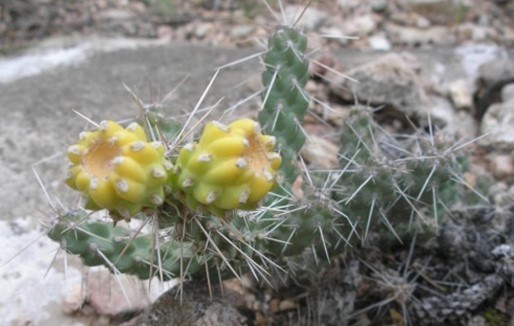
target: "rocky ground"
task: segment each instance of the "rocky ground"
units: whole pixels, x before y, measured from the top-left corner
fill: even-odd
[[[0,2],[0,47],[3,52],[9,52],[49,36],[78,34],[83,35],[94,34],[140,38],[163,39],[173,42],[201,42],[219,46],[255,46],[255,38],[262,38],[277,22],[277,18],[282,19],[282,13],[270,14],[263,2],[246,0],[131,0],[102,0],[80,1],[54,0],[10,0]],[[405,48],[435,46],[453,46],[467,42],[477,42],[510,46],[514,45],[514,25],[512,21],[514,6],[510,0],[488,0],[429,1],[407,0],[341,0],[335,1],[321,0],[312,2],[299,23],[311,36],[311,45],[315,48],[321,46],[336,49],[342,47],[352,47],[364,50],[390,50],[394,48]],[[303,9],[304,1],[283,1],[283,15],[290,23]]]
[[[314,62],[310,68],[312,77],[306,88],[317,100],[310,103],[313,114],[307,117],[306,129],[312,137],[301,153],[309,163],[324,168],[331,168],[337,160],[337,147],[334,137],[355,101],[380,107],[377,117],[383,127],[395,132],[410,133],[415,128],[439,130],[465,143],[473,140],[469,146],[471,165],[466,182],[474,186],[481,175],[491,176],[495,181],[484,195],[496,209],[488,214],[479,213],[470,221],[455,220],[450,227],[457,231],[441,235],[440,241],[455,248],[448,258],[434,258],[434,265],[423,274],[428,277],[449,271],[448,282],[459,283],[443,295],[421,297],[417,308],[409,306],[412,314],[434,322],[479,325],[505,325],[514,323],[514,239],[513,205],[514,198],[514,42],[514,1],[426,1],[404,0],[330,1],[314,1],[298,23],[306,30]],[[211,1],[148,0],[144,1],[109,0],[76,1],[54,0],[0,2],[0,51],[9,59],[21,55],[26,48],[55,37],[123,37],[158,40],[159,44],[173,48],[174,44],[195,43],[205,47],[182,52],[183,57],[198,51],[208,52],[213,47],[244,49],[241,55],[252,52],[277,21],[261,2],[245,0]],[[313,301],[344,305],[349,311],[362,311],[351,320],[361,325],[372,324],[377,316],[386,319],[386,324],[405,325],[402,298],[397,298],[382,312],[364,310],[377,299],[402,295],[385,286],[372,291],[378,274],[359,260],[349,259],[341,272],[348,278],[335,287],[349,295],[335,300],[325,289]],[[86,299],[77,285],[65,293],[64,311],[81,322],[116,323],[129,320],[150,302],[150,294],[131,308],[121,304],[125,298],[105,296],[96,282],[86,282],[93,296]],[[235,294],[236,304],[260,325],[273,320],[283,322],[301,308],[296,293],[273,293],[249,283],[227,285]],[[24,103],[12,96],[20,86],[40,90],[44,104],[52,102],[38,86],[45,81],[30,77],[8,85],[7,68],[0,73],[0,82],[7,83],[0,93],[21,112],[20,117],[4,108],[9,121],[52,128],[48,117],[27,122]],[[373,265],[395,282],[395,291],[400,288],[410,291],[411,280],[395,272],[396,261],[402,261],[409,255],[408,248]],[[5,170],[0,177],[17,186],[15,174],[16,142],[5,134],[0,136],[0,152],[5,159],[0,168]],[[282,13],[289,22],[304,9],[300,1],[288,1]],[[13,238],[33,232],[21,222],[12,222],[6,233]],[[158,66],[148,66],[156,82],[178,84],[180,73],[172,82],[161,74]],[[15,218],[38,206],[32,203],[1,212]],[[163,313],[162,301],[169,307],[171,298],[163,297],[141,319]],[[260,88],[258,77],[247,81],[238,97],[255,92]],[[61,96],[72,79],[61,83],[57,73],[51,83],[58,89],[54,96]],[[85,105],[99,106],[106,102],[116,108],[116,99],[101,96]],[[138,53],[155,61],[162,60],[151,47]],[[113,73],[113,77],[134,78],[138,73],[123,75],[128,64]],[[116,56],[107,66],[132,61],[115,52]],[[360,252],[364,261],[374,261],[376,252]],[[411,264],[417,268],[424,265],[426,256],[420,255]],[[18,279],[24,272],[2,274],[5,280]],[[237,55],[224,53],[218,63],[233,60]],[[85,90],[90,94],[108,87],[99,85]],[[445,271],[444,264],[453,259],[456,267]],[[228,320],[238,312],[225,310]],[[13,305],[2,299],[3,306],[13,310]],[[30,323],[30,319],[20,318],[17,324]],[[71,274],[75,281],[80,272],[75,269]],[[0,124],[5,132],[12,123]],[[459,241],[451,238],[457,234],[464,238]],[[11,191],[7,200],[17,200]],[[354,83],[337,72],[359,81]],[[73,77],[76,84],[83,83],[79,77]],[[47,244],[39,244],[40,248],[48,251]],[[60,281],[51,279],[53,286]]]

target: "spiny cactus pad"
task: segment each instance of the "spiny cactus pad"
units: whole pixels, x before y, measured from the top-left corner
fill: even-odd
[[[222,216],[235,209],[254,209],[259,201],[272,189],[276,182],[276,172],[281,163],[281,156],[272,151],[275,145],[275,137],[261,134],[259,124],[251,119],[240,119],[226,126],[218,122],[211,122],[207,124],[198,142],[185,145],[180,152],[173,171],[173,178],[179,191],[179,195],[191,208],[195,209],[201,206],[215,215]]]
[[[164,148],[160,142],[148,142],[145,132],[139,124],[133,123],[125,128],[112,121],[105,121],[99,124],[98,130],[82,132],[77,143],[69,147],[67,155],[71,163],[67,184],[72,188],[81,191],[86,200],[86,207],[94,210],[106,209],[125,218],[135,215],[144,208],[152,208],[160,206],[164,200],[164,188],[168,179],[168,171],[172,169],[172,164],[164,158]]]

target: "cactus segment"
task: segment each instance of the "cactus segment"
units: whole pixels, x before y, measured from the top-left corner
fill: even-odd
[[[434,233],[448,209],[457,204],[462,196],[462,187],[451,175],[463,173],[454,153],[439,150],[434,140],[425,135],[410,136],[405,139],[397,139],[379,128],[373,120],[371,112],[365,108],[356,107],[351,112],[342,133],[340,155],[342,165],[347,172],[342,174],[333,190],[333,198],[341,204],[341,210],[351,213],[352,219],[360,220],[361,234],[367,234],[368,230],[377,230],[385,227],[390,232],[382,232],[384,239],[388,238],[388,243],[407,242],[415,232],[429,235]]]
[[[259,124],[251,119],[239,119],[227,126],[217,122],[211,122],[207,124],[198,142],[188,144],[181,149],[172,173],[172,178],[175,189],[180,189],[177,196],[193,209],[201,207],[218,216],[223,216],[228,212],[237,209],[249,210],[255,208],[260,200],[273,188],[276,182],[276,172],[281,163],[281,156],[272,151],[275,144],[275,137],[261,134]]]
[[[124,273],[136,275],[140,279],[149,279],[162,273],[162,280],[169,280],[179,276],[181,263],[187,267],[187,273],[196,274],[200,269],[199,261],[192,248],[192,244],[171,240],[163,241],[157,249],[150,234],[133,237],[128,229],[103,222],[95,222],[87,221],[87,212],[80,210],[69,212],[61,216],[58,221],[48,232],[48,237],[54,241],[59,242],[62,248],[68,253],[80,255],[85,265],[90,266],[98,266],[102,265],[117,273]],[[157,262],[160,256],[161,262]]]
[[[164,200],[164,187],[168,179],[168,173],[170,162],[164,158],[164,148],[160,142],[148,142],[145,132],[139,124],[133,123],[125,128],[112,121],[105,121],[99,124],[98,130],[81,133],[79,141],[68,148],[68,158],[71,163],[70,174],[66,182],[69,187],[81,191],[86,200],[86,207],[92,209],[106,209],[125,218],[135,215],[144,208],[154,208],[160,206]]]
[[[278,146],[284,162],[281,170],[287,182],[293,182],[296,177],[296,169],[293,162],[305,141],[305,136],[300,126],[309,104],[309,98],[303,89],[309,78],[308,69],[308,60],[305,54],[307,39],[303,34],[293,28],[281,26],[268,41],[268,50],[263,59],[267,69],[262,73],[262,81],[265,88],[263,108],[260,112],[258,119],[267,134],[273,135],[277,138]]]

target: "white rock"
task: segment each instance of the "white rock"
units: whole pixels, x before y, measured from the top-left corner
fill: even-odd
[[[344,33],[350,35],[363,36],[367,35],[371,33],[375,30],[376,26],[376,22],[372,15],[365,15],[361,16],[355,17],[349,20],[344,23],[343,28]]]
[[[400,26],[393,24],[386,24],[386,30],[390,38],[394,44],[404,44],[412,46],[428,44],[447,45],[452,45],[456,43],[457,39],[453,32],[448,28],[441,26],[437,26],[422,30],[417,28]]]
[[[212,28],[211,24],[199,24],[196,28],[194,33],[197,38],[201,39],[205,37],[211,29]]]
[[[381,34],[377,34],[368,38],[368,43],[371,48],[372,49],[376,51],[387,51],[391,50],[391,44],[385,35]]]
[[[472,92],[469,83],[463,79],[458,80],[454,81],[449,85],[449,89],[450,97],[456,109],[463,110],[469,110],[472,106]]]
[[[236,26],[230,29],[230,35],[235,38],[240,38],[247,37],[255,30],[255,26],[251,25],[238,25],[240,26]]]

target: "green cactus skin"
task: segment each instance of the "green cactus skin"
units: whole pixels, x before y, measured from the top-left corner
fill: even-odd
[[[265,88],[263,108],[260,112],[258,118],[266,133],[275,136],[283,159],[281,170],[286,182],[292,183],[296,177],[296,169],[294,163],[296,156],[305,142],[305,136],[300,127],[309,104],[309,100],[303,89],[309,78],[308,69],[308,60],[305,54],[307,43],[305,35],[290,27],[280,27],[268,40],[268,50],[263,60],[266,68],[262,75],[262,81]]]

